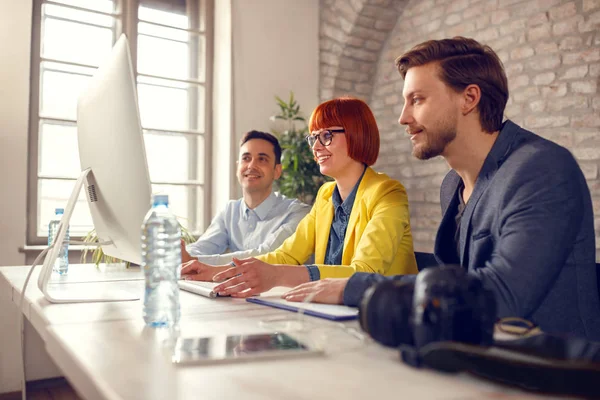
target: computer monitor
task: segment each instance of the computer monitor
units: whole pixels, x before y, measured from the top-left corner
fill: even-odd
[[[67,226],[80,191],[84,187],[96,233],[100,242],[108,242],[102,246],[103,253],[136,264],[141,264],[141,227],[144,217],[151,205],[151,187],[139,114],[136,86],[127,38],[124,34],[117,41],[110,55],[94,74],[88,86],[79,96],[77,110],[77,125],[79,154],[82,172],[67,204],[55,242],[61,244],[66,232],[62,227]],[[50,302],[73,302],[131,300],[140,296],[125,296],[121,293],[103,293],[99,296],[59,298],[49,293],[48,286],[53,266],[61,246],[55,246],[47,255],[37,284]]]
[[[126,35],[121,35],[106,63],[99,68],[85,91],[79,96],[77,111],[78,144],[81,170],[92,169],[87,178],[87,196],[92,218],[99,240],[113,243],[102,247],[104,254],[137,264],[141,263],[140,237],[143,219],[151,206],[151,188],[137,101],[136,87]]]

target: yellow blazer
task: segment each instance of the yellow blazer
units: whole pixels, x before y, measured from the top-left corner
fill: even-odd
[[[368,272],[386,275],[407,274],[417,274],[417,267],[413,247],[409,218],[408,198],[404,187],[397,181],[382,173],[377,173],[368,166],[358,189],[351,213],[345,237],[342,258],[342,265],[323,265],[334,214],[332,195],[335,188],[335,182],[327,182],[320,188],[315,202],[310,213],[301,220],[295,232],[277,250],[255,257],[261,260],[273,264],[303,264],[314,252],[315,262],[319,269],[321,279],[349,277],[356,272]]]

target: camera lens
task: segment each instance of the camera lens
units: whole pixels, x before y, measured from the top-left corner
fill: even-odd
[[[467,274],[466,270],[460,266],[452,265],[446,265],[425,270],[417,277],[416,285],[415,302],[410,320],[413,331],[415,346],[419,348],[431,342],[444,341],[453,341],[476,344],[489,344],[492,340],[494,323],[496,314],[495,303],[492,293],[484,289],[480,280]]]
[[[412,284],[403,283],[399,281],[384,281],[369,288],[364,295],[359,308],[359,320],[362,329],[370,335],[373,339],[386,346],[397,347],[402,344],[412,345],[412,333],[409,324],[409,317],[411,312],[414,287]]]
[[[361,328],[375,340],[384,345],[392,347],[403,345],[413,346],[418,349],[432,342],[445,341],[454,341],[485,345],[492,343],[494,323],[496,318],[496,308],[495,299],[492,292],[485,289],[479,279],[468,274],[462,267],[453,265],[443,265],[422,271],[417,278],[415,284],[394,280],[385,281],[373,286],[366,291],[359,308],[359,319]]]

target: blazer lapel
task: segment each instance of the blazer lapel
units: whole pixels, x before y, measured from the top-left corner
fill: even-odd
[[[359,185],[352,208],[344,240],[343,254],[345,254],[348,247],[348,243],[354,238],[355,232],[355,227],[359,220],[361,212],[360,202],[363,200],[364,196],[365,188],[367,187],[375,172],[369,167],[367,167],[363,177]]]
[[[466,205],[464,213],[461,220],[460,241],[462,244],[460,254],[460,260],[462,265],[468,268],[469,256],[466,252],[466,248],[470,245],[469,234],[471,227],[471,220],[475,209],[480,198],[487,188],[490,182],[498,169],[509,155],[514,147],[520,139],[516,137],[519,131],[519,127],[515,125],[512,121],[508,120],[504,122],[497,138],[484,162],[476,182],[473,192]]]
[[[448,246],[448,242],[444,242],[443,234],[447,229],[450,222],[454,224],[455,215],[448,210],[455,210],[457,198],[456,193],[458,189],[461,179],[454,171],[450,172],[455,174],[450,177],[448,181],[444,182],[441,191],[441,199],[443,214],[441,222],[437,232],[434,247],[434,254],[438,262],[442,264],[448,262],[448,260],[443,259],[443,255],[446,254],[445,247]]]
[[[315,256],[315,263],[323,265],[331,227],[333,219],[333,204],[330,196],[324,200],[320,208],[317,213],[315,222],[317,227],[316,231]]]
[[[469,237],[469,233],[471,226],[471,219],[477,203],[488,186],[490,180],[490,176],[494,174],[491,170],[489,173],[483,173],[485,168],[483,168],[479,175],[472,193],[466,205],[460,224],[460,241],[461,245],[460,252],[460,264],[466,268],[468,267],[468,260],[465,260],[465,250],[470,243]]]

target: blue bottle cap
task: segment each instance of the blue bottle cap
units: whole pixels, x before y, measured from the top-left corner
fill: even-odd
[[[157,194],[153,195],[153,206],[162,205],[168,206],[169,203],[168,196],[167,194]]]
[[[64,209],[62,208],[56,208],[55,211],[55,215],[63,215],[64,213]]]

